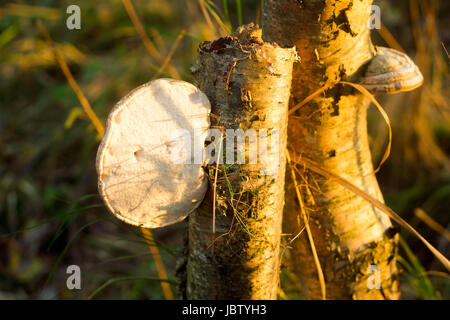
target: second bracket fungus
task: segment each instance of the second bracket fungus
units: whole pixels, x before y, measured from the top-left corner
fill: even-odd
[[[121,100],[111,112],[107,122],[107,130],[97,153],[97,168],[100,194],[110,210],[117,218],[133,225],[150,228],[163,227],[177,222],[183,219],[198,206],[203,199],[208,184],[202,165],[202,161],[194,157],[194,152],[183,146],[192,146],[192,142],[204,144],[210,124],[209,116],[210,104],[206,96],[198,89],[187,82],[169,79],[159,79],[138,87]],[[180,143],[184,137],[178,133],[188,133],[189,141]]]
[[[358,83],[374,94],[381,93],[393,94],[394,93],[412,90],[422,85],[423,81],[423,77],[418,67],[406,54],[390,48],[382,47],[376,47],[377,51],[375,56],[370,61],[363,79],[362,77]]]

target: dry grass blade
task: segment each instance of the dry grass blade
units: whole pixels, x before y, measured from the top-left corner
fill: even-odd
[[[210,29],[213,34],[214,38],[218,38],[216,30],[213,24],[209,14],[205,6],[204,0],[198,0],[199,5],[201,9],[203,15]]]
[[[442,46],[447,56],[447,58],[449,58],[450,60],[450,56],[446,48],[444,43],[442,42],[441,41],[441,46]]]
[[[386,214],[401,226],[410,232],[425,244],[425,245],[445,267],[446,269],[450,271],[450,263],[448,259],[435,248],[409,224],[391,209],[384,204],[342,177],[331,172],[317,163],[307,158],[303,157],[293,162],[305,165],[309,169],[329,179],[332,179],[336,181],[344,187],[358,195]]]
[[[213,235],[215,235],[216,229],[216,199],[217,183],[220,160],[222,149],[222,145],[223,137],[222,134],[219,142],[218,153],[216,161],[216,165],[215,172],[213,190]]]
[[[314,241],[305,210],[305,206],[301,194],[293,167],[295,165],[291,162],[291,158],[287,149],[286,151],[286,156],[288,164],[291,169],[291,175],[294,182],[294,185],[299,203],[300,208],[300,212],[305,225],[305,227],[313,256],[317,271],[320,285],[321,288],[322,300],[326,300],[326,286],[323,272],[317,252]]]
[[[415,0],[409,0],[409,6],[410,16],[413,36],[418,56],[423,56],[424,52],[424,44],[422,32],[420,27],[421,23],[420,24],[419,6],[417,1]]]
[[[130,0],[122,0],[122,2],[129,16],[132,21],[135,28],[142,40],[144,44],[144,45],[151,56],[156,60],[160,60],[161,56],[158,51],[155,47],[152,42],[148,37],[142,24],[139,19],[133,6]]]
[[[131,2],[131,0],[121,0],[130,18],[146,49],[150,55],[154,60],[158,62],[163,63],[163,58],[152,42],[149,38]],[[167,67],[170,74],[173,78],[180,79],[180,76],[174,67],[169,64]]]
[[[382,107],[374,97],[367,89],[362,86],[361,85],[345,81],[339,81],[339,83],[349,85],[360,91],[363,94],[369,98],[375,105],[381,114],[386,123],[387,123],[388,127],[389,138],[387,147],[385,152],[378,166],[374,172],[372,173],[377,173],[381,168],[382,164],[387,160],[390,154],[392,141],[392,130],[389,118],[387,114]]]
[[[258,0],[256,12],[256,23],[259,27],[261,24],[261,13],[262,9],[261,0]]]
[[[444,272],[439,271],[435,271],[431,270],[423,273],[419,274],[420,276],[425,275],[439,277],[447,279],[450,279],[450,275]]]
[[[152,80],[156,79],[164,70],[168,65],[169,64],[172,57],[179,45],[181,41],[184,37],[186,33],[186,30],[182,30],[176,39],[170,51],[166,57],[163,63],[156,73],[152,78]]]
[[[24,17],[32,17],[50,20],[56,20],[60,19],[61,15],[61,11],[56,8],[52,8],[44,6],[27,5],[23,4],[10,3],[3,8],[0,8],[0,17],[7,15],[10,15]]]
[[[418,208],[414,210],[414,214],[428,226],[435,231],[445,237],[447,241],[450,241],[450,232],[428,215],[423,209],[419,208]]]
[[[157,48],[162,55],[165,56],[167,55],[167,50],[163,39],[161,35],[157,29],[155,28],[151,28],[149,31],[150,34],[156,44]]]
[[[324,92],[334,85],[334,83],[330,83],[320,88],[314,92],[309,96],[306,98],[301,102],[289,110],[289,115],[291,115],[300,108],[322,93]]]
[[[157,271],[158,277],[165,280],[168,279],[167,275],[159,250],[157,246],[153,244],[154,242],[154,237],[149,229],[141,228],[142,233],[145,237],[148,244],[149,250],[155,262],[155,266]],[[174,296],[171,289],[170,284],[167,282],[162,281],[160,284],[163,291],[164,295],[167,300],[174,300]]]
[[[98,135],[102,137],[105,131],[104,127],[91,107],[89,102],[74,78],[62,54],[55,45],[43,23],[39,20],[37,20],[37,26],[44,35],[53,51],[56,59],[66,78],[69,84],[77,96],[78,99],[84,110],[97,131]],[[164,279],[168,279],[165,269],[160,256],[158,247],[153,244],[153,236],[150,230],[141,227],[141,231],[144,235],[148,244],[150,252],[152,253],[159,278]],[[173,300],[173,295],[169,284],[165,282],[161,282],[162,289],[167,300]]]
[[[384,154],[377,168],[373,173],[377,173],[380,169],[382,165],[388,158],[391,150],[392,136],[392,131],[390,122],[389,118],[387,114],[382,107],[370,92],[362,86],[357,84],[345,81],[339,81],[338,83],[349,85],[360,91],[361,93],[370,98],[377,108],[381,114],[388,126],[389,138],[388,145]],[[323,93],[331,87],[337,83],[330,83],[315,91],[301,102],[289,110],[289,115],[293,114],[299,109],[306,104],[316,97]]]
[[[100,138],[104,135],[104,127],[91,107],[86,97],[77,83],[74,78],[60,50],[56,47],[47,30],[41,21],[37,19],[37,25],[40,30],[45,37],[51,48],[59,65],[65,76],[69,84],[76,95],[82,106],[87,115],[97,131]]]
[[[404,49],[388,29],[383,23],[381,23],[381,28],[376,30],[379,34],[388,45],[390,47],[396,50],[401,52],[406,53],[406,51]]]
[[[215,21],[216,21],[222,32],[221,36],[222,35],[228,35],[233,31],[225,24],[217,13],[212,6],[214,6],[214,3],[210,1],[206,0],[208,1],[204,2],[205,7],[209,13],[210,14],[212,15]]]

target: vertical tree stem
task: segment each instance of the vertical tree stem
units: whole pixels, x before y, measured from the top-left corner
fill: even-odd
[[[285,156],[287,117],[292,69],[296,57],[294,49],[285,49],[261,41],[261,31],[250,25],[240,28],[232,37],[220,39],[212,43],[207,42],[200,45],[198,61],[193,70],[198,87],[205,92],[212,104],[212,127],[220,128],[225,134],[222,153],[226,158],[216,173],[216,163],[210,164],[207,168],[211,183],[205,199],[198,209],[189,216],[189,235],[187,277],[187,299],[276,299],[279,273],[279,248],[284,195]],[[235,145],[229,147],[228,129],[240,129],[247,133],[252,129],[258,134],[268,130],[269,152],[262,154],[261,136],[245,145],[244,154],[251,157],[252,148],[259,144],[259,157],[256,164],[234,162],[230,164],[230,150],[234,157],[237,152]],[[270,173],[263,171],[277,163],[276,170]],[[215,231],[213,227],[213,211],[215,211]],[[279,140],[272,130],[278,130]],[[212,189],[216,183],[216,197]],[[273,149],[278,143],[278,150]]]
[[[341,84],[333,85],[343,79],[351,82],[356,81],[364,71],[365,64],[374,56],[368,25],[372,0],[313,0],[305,1],[283,0],[265,0],[263,11],[263,30],[267,40],[276,42],[283,46],[295,46],[302,61],[294,66],[291,106],[296,106],[321,88],[328,86],[328,90],[314,96],[289,116],[288,147],[293,158],[304,156],[330,171],[344,177],[363,190],[379,200],[383,201],[373,170],[367,135],[366,110],[370,101],[358,92]],[[297,168],[311,188],[302,187],[301,192],[308,215],[312,234],[324,274],[328,299],[398,299],[398,282],[396,278],[396,248],[397,236],[392,231],[388,217],[369,203],[347,190],[336,182],[321,176],[301,166]],[[303,234],[293,242],[290,263],[299,280],[297,292],[307,299],[321,299],[322,291],[307,236]],[[284,220],[285,232],[295,235],[304,227],[296,219],[300,211],[292,180],[288,175],[286,185],[286,210]],[[380,289],[374,289],[367,283],[373,276],[380,278]],[[374,276],[372,271],[371,265],[376,265],[380,272]]]

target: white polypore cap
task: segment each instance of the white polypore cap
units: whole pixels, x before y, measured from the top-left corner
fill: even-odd
[[[182,147],[195,140],[203,146],[210,124],[209,120],[210,104],[206,96],[198,89],[187,82],[169,79],[159,79],[138,87],[121,100],[111,112],[108,119],[106,132],[97,154],[97,168],[99,183],[99,191],[109,209],[117,218],[134,225],[151,228],[167,226],[183,219],[201,203],[207,188],[207,179],[200,160],[194,161],[194,153],[189,148],[180,148],[180,132],[188,133],[189,143],[183,142]]]

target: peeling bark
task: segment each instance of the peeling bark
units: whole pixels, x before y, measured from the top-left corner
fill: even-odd
[[[399,297],[395,254],[397,239],[388,217],[361,198],[345,189],[336,182],[310,172],[299,165],[298,168],[306,182],[301,189],[315,244],[324,274],[328,299],[395,299]],[[280,0],[265,0],[263,11],[263,27],[265,39],[287,47],[295,46],[303,62],[294,65],[291,106],[295,106],[324,85],[335,83],[342,79],[355,82],[364,71],[367,63],[374,55],[367,23],[370,13],[371,0],[312,0],[308,1]],[[383,199],[374,175],[366,128],[366,110],[370,101],[354,89],[340,85],[334,86],[299,109],[289,118],[288,137],[288,147],[297,157],[306,156],[331,171],[345,178],[379,200]],[[309,242],[305,234],[301,234],[292,244],[293,248],[290,254],[290,262],[298,280],[298,293],[308,299],[321,299],[320,285]],[[286,207],[284,219],[284,231],[295,236],[303,227],[298,217],[300,210],[295,194],[293,182],[287,176],[286,185]],[[367,282],[373,274],[368,267],[375,264],[380,270],[381,289],[369,289]]]

